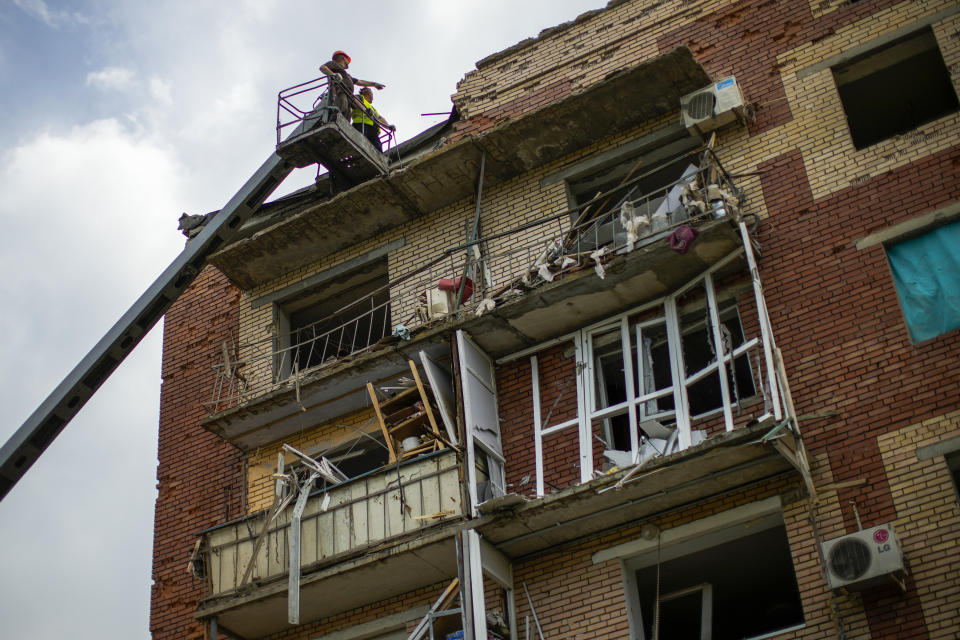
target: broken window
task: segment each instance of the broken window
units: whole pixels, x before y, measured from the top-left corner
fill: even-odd
[[[744,283],[731,280],[718,292],[711,272],[664,299],[581,330],[563,342],[530,355],[533,404],[532,421],[538,495],[574,484],[577,473],[581,483],[613,467],[623,468],[696,445],[711,436],[750,423],[780,418],[782,408],[773,367],[772,346],[765,308],[758,308],[749,296],[737,295]]]
[[[660,167],[652,170],[645,164],[646,156],[640,155],[567,182],[571,207],[585,206],[570,213],[571,224],[579,226],[578,247],[579,251],[590,250],[613,243],[617,247],[627,243],[627,231],[621,222],[619,214],[624,203],[629,202],[634,216],[646,216],[650,223],[650,231],[656,232],[680,221],[679,215],[685,214],[685,209],[680,206],[678,181],[693,178],[698,168],[687,159],[680,160],[681,156],[662,162]]]
[[[353,479],[380,469],[388,463],[388,451],[382,437],[378,434],[371,434],[359,437],[352,441],[330,449],[309,449],[304,453],[315,458],[324,457],[349,479]],[[309,470],[300,462],[289,465],[289,471],[300,474],[308,474]],[[321,477],[315,480],[315,489],[322,489],[328,486],[326,481]]]
[[[834,68],[833,73],[846,116],[854,146],[861,149],[892,136],[904,133],[957,110],[958,98],[932,30],[926,28],[886,46],[876,49]]]
[[[590,334],[589,346],[593,366],[591,418],[602,421],[602,438],[609,457],[620,467],[629,464],[625,456],[619,456],[613,451],[632,452],[637,445],[642,449],[641,456],[663,454],[676,446],[676,406],[673,362],[683,362],[678,380],[684,388],[690,419],[697,419],[722,409],[725,383],[727,396],[734,405],[756,394],[749,357],[745,352],[731,358],[732,352],[744,344],[744,333],[735,304],[718,310],[721,350],[718,344],[710,314],[712,309],[702,300],[703,307],[680,315],[678,326],[679,340],[671,347],[668,337],[666,317],[659,315],[639,321],[624,320],[621,327],[604,329]],[[639,432],[634,440],[630,432],[630,406],[635,407],[635,423]],[[723,367],[717,363],[720,352],[728,357]],[[632,384],[633,394],[627,391]]]
[[[641,629],[637,636],[646,640],[674,638],[724,640],[765,637],[769,634],[803,626],[804,618],[786,530],[778,513],[737,527],[706,534],[694,550],[679,544],[677,549],[666,548],[656,557],[647,558],[634,574],[641,615],[632,622]]]
[[[295,368],[300,371],[326,363],[367,348],[389,334],[391,330],[387,262],[385,257],[366,266],[356,269],[315,291],[310,292],[292,301],[282,304],[279,309],[280,357],[277,365],[283,377],[288,376]]]
[[[918,236],[887,245],[886,251],[901,306],[912,340],[918,342],[932,338],[960,327],[960,220],[934,229]]]

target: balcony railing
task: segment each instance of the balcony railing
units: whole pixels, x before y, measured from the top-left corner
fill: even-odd
[[[390,341],[389,334],[403,335],[436,319],[428,310],[423,293],[438,286],[440,279],[456,280],[465,275],[475,291],[456,291],[454,308],[446,317],[485,312],[481,306],[504,300],[588,267],[602,274],[605,261],[655,242],[668,241],[682,227],[697,228],[716,219],[739,214],[740,192],[709,149],[699,159],[693,153],[674,159],[674,163],[698,162],[699,168],[662,187],[637,196],[630,187],[650,174],[643,174],[574,208],[462,246],[447,250],[420,267],[397,278],[369,294],[338,309],[331,316],[351,318],[328,330],[329,318],[285,335],[275,335],[237,345],[223,345],[220,361],[214,368],[217,379],[211,400],[205,405],[210,413],[220,412],[274,390],[294,387],[302,377],[349,356]]]
[[[312,568],[331,563],[380,542],[423,529],[439,522],[460,517],[463,511],[456,453],[450,450],[418,458],[399,467],[390,467],[351,480],[310,497],[301,520],[301,564],[303,576]],[[253,568],[248,583],[260,584],[284,578],[289,570],[289,545],[291,506],[270,524],[265,539],[255,557],[253,553],[264,522],[263,516],[245,518],[208,531],[205,535],[205,563],[210,595],[214,597],[234,592],[243,587],[240,583],[252,558]]]
[[[278,147],[282,144],[284,137],[290,135],[302,122],[309,125],[318,120],[326,120],[330,117],[328,113],[331,80],[327,77],[322,76],[282,90],[278,93],[276,134]],[[352,109],[361,111],[371,120],[377,116],[364,106],[356,97],[351,95],[350,102]],[[390,130],[382,129],[379,136],[382,144],[386,142],[386,149],[393,145],[396,136]],[[351,114],[343,114],[343,116],[349,118]]]

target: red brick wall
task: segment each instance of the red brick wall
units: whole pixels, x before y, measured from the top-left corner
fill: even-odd
[[[497,370],[498,401],[501,423],[502,443],[506,460],[506,480],[511,491],[533,497],[536,493],[536,472],[533,430],[533,403],[530,358],[524,357],[503,365]],[[576,417],[578,396],[572,342],[566,342],[549,348],[538,354],[538,369],[542,419],[549,417],[549,423],[553,425]],[[543,438],[543,447],[545,492],[549,493],[580,483],[580,472],[578,428],[573,426]],[[598,451],[603,448],[597,443]]]
[[[196,540],[195,532],[242,515],[243,474],[241,452],[201,427],[198,421],[207,415],[201,404],[211,397],[214,378],[212,368],[223,340],[237,340],[239,292],[215,269],[207,267],[165,315],[164,326],[159,434],[158,495],[155,511],[153,578],[150,628],[155,640],[165,639],[204,638],[203,629],[193,618],[204,585],[187,573],[186,567]]]
[[[786,364],[798,415],[837,411],[836,417],[803,422],[804,442],[812,455],[827,454],[835,482],[865,478],[867,483],[841,490],[837,496],[842,506],[855,501],[865,527],[897,519],[876,437],[956,408],[960,382],[960,335],[955,331],[915,346],[910,341],[882,246],[858,251],[853,242],[873,232],[960,199],[960,150],[960,145],[816,201],[812,198],[800,153],[790,153],[761,165],[763,191],[770,216],[758,233],[765,250],[759,264],[765,285],[772,325]],[[922,616],[914,590],[902,595],[873,591],[865,593],[863,599],[875,637],[925,637]],[[847,532],[857,530],[852,508],[843,510]],[[891,619],[901,631],[891,635]]]

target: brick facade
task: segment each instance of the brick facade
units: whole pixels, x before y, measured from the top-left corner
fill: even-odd
[[[820,501],[805,496],[799,476],[787,474],[590,535],[513,562],[518,622],[531,613],[520,585],[527,584],[546,638],[630,638],[621,565],[615,560],[594,564],[593,553],[639,538],[641,525],[654,522],[662,531],[768,497],[779,496],[804,613],[804,627],[777,638],[954,638],[960,626],[960,557],[956,552],[960,518],[957,494],[942,456],[921,461],[916,450],[960,434],[960,333],[955,331],[916,345],[910,342],[882,246],[857,250],[857,239],[960,200],[960,114],[954,113],[864,149],[854,149],[830,69],[810,67],[940,11],[949,14],[930,24],[956,88],[960,86],[960,16],[948,1],[844,0],[618,0],[481,61],[459,84],[453,98],[462,117],[448,142],[476,135],[589,87],[612,73],[685,44],[714,79],[734,74],[757,118],[747,126],[720,131],[715,149],[747,194],[746,212],[758,215],[759,268],[777,344],[782,353]],[[198,531],[270,505],[271,471],[279,441],[244,456],[199,426],[213,381],[210,371],[224,340],[252,345],[271,343],[274,319],[270,305],[254,307],[252,301],[395,239],[406,243],[388,256],[391,279],[403,275],[462,241],[475,204],[469,197],[249,292],[239,292],[214,270],[207,269],[166,315],[165,328],[151,630],[156,638],[203,638],[204,630],[193,618],[203,586],[184,570]],[[677,111],[496,185],[484,193],[481,230],[488,235],[566,210],[568,193],[562,181],[542,186],[541,179],[676,121]],[[854,507],[864,526],[894,523],[909,567],[905,594],[896,588],[832,594],[821,567],[820,542],[858,530]],[[508,491],[535,498],[531,364],[526,356],[497,366],[497,391]],[[537,352],[541,413],[553,425],[577,416],[578,395],[572,341]],[[307,639],[433,602],[445,585],[437,584],[269,637]],[[567,489],[580,483],[578,433],[575,426],[544,439],[545,493]],[[363,411],[306,427],[288,442],[302,448],[336,440],[336,423],[369,430],[371,414]],[[416,308],[416,294],[451,269],[445,264],[394,291],[393,322],[401,322]],[[537,239],[541,231],[533,229],[491,242],[487,249],[494,255]],[[759,335],[752,293],[736,296],[747,337]],[[497,284],[528,265],[527,255],[495,274]],[[695,426],[718,434],[723,423],[713,417]],[[603,446],[593,441],[594,467],[599,468]]]
[[[239,291],[214,269],[208,266],[165,315],[159,436],[158,495],[155,512],[153,580],[150,629],[154,639],[205,638],[202,626],[193,620],[193,613],[202,594],[202,583],[188,574],[187,565],[199,531],[242,515],[244,501],[243,459],[239,451],[199,426],[199,420],[208,414],[201,404],[209,399],[213,390],[213,380],[209,373],[215,361],[211,355],[224,340],[237,340]]]

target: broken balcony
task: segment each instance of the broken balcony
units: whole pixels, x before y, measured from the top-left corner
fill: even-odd
[[[457,576],[454,536],[464,511],[456,452],[445,450],[360,476],[343,483],[317,491],[308,500],[300,522],[300,568],[299,599],[302,622],[309,622]],[[216,616],[220,625],[244,637],[258,637],[288,628],[291,508],[286,508],[269,524],[258,546],[269,512],[249,516],[203,532],[202,559],[208,594],[195,615],[200,618]]]
[[[314,306],[297,306],[285,317],[283,303],[278,308],[287,325],[282,333],[218,349],[214,393],[206,407],[212,415],[203,422],[206,427],[245,450],[273,442],[300,428],[304,421],[319,422],[369,405],[364,390],[367,381],[379,382],[407,369],[407,359],[448,359],[450,338],[455,329],[464,327],[487,354],[497,359],[539,345],[583,326],[671,293],[713,268],[715,278],[746,271],[743,241],[750,236],[741,221],[742,196],[711,152],[696,151],[670,161],[674,175],[666,184],[640,194],[634,190],[647,176],[629,179],[569,211],[424,259],[423,266],[388,279],[386,268],[372,260],[348,273],[337,272],[338,288],[323,282],[317,293],[301,298]]]
[[[680,47],[619,72],[535,110],[514,118],[505,113],[496,127],[481,134],[445,142],[451,132],[449,123],[438,128],[429,139],[404,142],[401,161],[392,160],[383,176],[374,160],[361,159],[365,166],[370,163],[370,178],[331,197],[316,191],[308,204],[293,210],[267,209],[239,230],[238,239],[211,256],[210,262],[242,289],[251,289],[313,262],[318,255],[330,255],[474,194],[484,156],[483,184],[486,189],[565,156],[605,138],[678,109],[681,96],[710,84],[709,76],[687,47]],[[327,150],[324,136],[337,134],[332,130],[321,133],[305,126],[277,151],[289,155],[295,164],[321,161],[325,152],[331,164],[351,155]],[[312,105],[298,107],[309,114]]]

